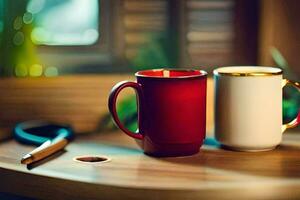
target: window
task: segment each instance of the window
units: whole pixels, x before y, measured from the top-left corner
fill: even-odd
[[[109,71],[112,67],[113,58],[112,38],[114,34],[112,29],[113,23],[111,19],[112,11],[112,2],[105,0],[30,0],[26,7],[27,13],[33,13],[33,28],[30,36],[32,41],[37,47],[37,55],[43,63],[40,63],[45,66],[55,66],[58,70],[59,74],[80,73],[89,73]]]
[[[27,5],[26,12],[23,17],[24,24],[33,22],[33,28],[31,34],[31,39],[33,43],[40,45],[70,46],[77,45],[91,45],[97,42],[99,35],[99,23],[98,19],[99,13],[99,9],[98,0],[88,0],[90,1],[82,0],[30,0]]]

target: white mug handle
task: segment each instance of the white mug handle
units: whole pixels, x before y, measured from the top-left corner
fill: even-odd
[[[300,108],[299,108],[297,117],[293,120],[287,123],[282,125],[282,131],[283,133],[286,129],[293,128],[299,125],[300,123]],[[297,82],[291,81],[287,79],[283,79],[282,84],[282,88],[288,85],[295,86],[293,87],[297,88],[300,93],[300,84]]]

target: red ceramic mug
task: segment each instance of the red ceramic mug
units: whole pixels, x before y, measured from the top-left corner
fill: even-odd
[[[154,156],[181,156],[194,154],[198,152],[202,144],[205,137],[206,127],[206,92],[207,72],[200,70],[159,69],[155,70],[150,70],[140,71],[135,74],[138,82],[124,81],[120,82],[113,87],[110,94],[108,103],[110,112],[117,126],[128,135],[140,141],[139,143],[146,154]],[[132,132],[125,127],[121,122],[117,114],[116,107],[117,97],[120,91],[126,87],[130,87],[136,90],[138,98],[138,131]]]

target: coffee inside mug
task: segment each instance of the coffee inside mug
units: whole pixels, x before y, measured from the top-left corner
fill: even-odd
[[[154,77],[161,78],[183,78],[196,77],[204,75],[207,73],[201,70],[195,70],[177,69],[156,69],[154,70],[146,70],[138,72],[135,75],[139,77],[147,77],[156,78]]]
[[[222,67],[215,70],[214,73],[216,75],[220,74],[223,75],[228,75],[247,76],[251,76],[268,75],[277,75],[282,74],[282,70],[280,68],[268,67],[258,67],[248,66],[244,66],[238,67],[231,66],[227,67]]]

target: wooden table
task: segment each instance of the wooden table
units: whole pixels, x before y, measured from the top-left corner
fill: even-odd
[[[0,192],[12,193],[18,195],[42,199],[140,199],[198,199],[202,198],[213,199],[300,199],[300,133],[285,133],[283,144],[273,151],[256,153],[236,152],[219,149],[218,146],[204,145],[199,154],[187,157],[169,158],[156,158],[145,156],[136,144],[134,140],[119,132],[112,133],[102,133],[86,136],[81,136],[67,146],[66,151],[58,154],[33,166],[25,166],[20,164],[20,157],[34,147],[19,144],[12,140],[0,143]],[[100,164],[86,164],[73,161],[73,157],[86,154],[93,155],[105,155],[113,160]]]

